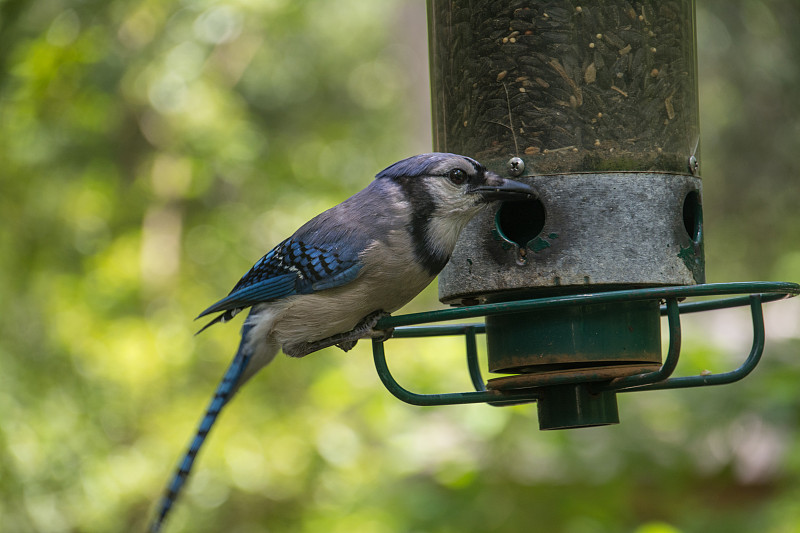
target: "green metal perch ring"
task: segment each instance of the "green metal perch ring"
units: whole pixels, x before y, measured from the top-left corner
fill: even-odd
[[[618,392],[683,388],[732,383],[745,377],[756,367],[763,353],[765,338],[762,304],[800,295],[800,284],[785,282],[738,282],[612,291],[495,303],[387,317],[378,322],[378,329],[395,328],[392,338],[404,338],[461,335],[465,336],[467,363],[474,391],[436,394],[418,394],[403,388],[393,377],[388,367],[383,342],[373,340],[373,356],[377,372],[385,387],[395,396],[406,403],[422,406],[486,403],[497,405],[541,401],[545,395],[560,389],[562,385],[585,386],[586,394],[611,397]],[[486,388],[478,363],[476,335],[485,332],[485,323],[417,325],[535,310],[547,310],[572,306],[639,301],[646,300],[664,302],[659,311],[668,318],[669,346],[665,360],[659,370],[610,380],[587,380],[585,375],[560,375],[547,377],[540,386],[510,390],[491,390]],[[750,306],[753,326],[753,342],[749,355],[740,367],[729,372],[670,378],[678,363],[681,345],[681,314],[728,308]],[[692,297],[724,297],[710,300],[678,303],[679,299]],[[544,429],[590,425],[578,422],[569,426],[543,425],[540,403],[540,423]]]

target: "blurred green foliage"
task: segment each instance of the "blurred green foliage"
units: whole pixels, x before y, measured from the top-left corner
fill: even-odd
[[[0,530],[9,532],[142,531],[237,343],[238,326],[216,327],[197,338],[192,317],[226,292],[254,260],[312,215],[355,192],[389,162],[430,149],[424,3],[420,0],[291,0],[47,2],[4,1],[0,5],[0,294],[6,312],[0,322]],[[712,389],[621,396],[621,425],[601,428],[539,433],[533,406],[416,408],[397,402],[379,385],[366,344],[347,356],[332,349],[300,361],[281,358],[243,390],[216,427],[168,527],[168,531],[389,532],[542,531],[577,533],[630,531],[638,533],[800,531],[800,340],[800,311],[794,302],[770,304],[766,362],[742,384]],[[800,6],[792,0],[700,0],[698,7],[704,183],[709,281],[800,280],[799,146]],[[423,391],[469,388],[458,339],[394,341],[389,354],[403,383]],[[687,352],[680,371],[724,370],[748,351],[747,312],[731,311],[687,327]],[[417,311],[437,306],[434,286],[408,307]]]

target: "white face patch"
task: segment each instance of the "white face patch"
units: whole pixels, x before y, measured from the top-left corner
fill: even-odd
[[[467,193],[468,184],[457,186],[444,177],[428,177],[425,184],[434,201],[436,207],[430,218],[426,237],[427,245],[443,252],[448,256],[452,253],[461,231],[474,216],[488,205],[478,200],[475,195]]]
[[[433,214],[433,218],[447,218],[465,216],[470,218],[476,214],[483,206],[477,195],[467,193],[468,184],[457,185],[453,183],[445,177],[429,177],[425,179],[425,185],[427,190],[433,199],[436,208]]]

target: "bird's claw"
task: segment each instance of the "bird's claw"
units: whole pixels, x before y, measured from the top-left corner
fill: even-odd
[[[292,357],[302,357],[316,351],[332,346],[336,346],[346,352],[352,349],[360,339],[368,337],[383,342],[392,336],[394,328],[390,328],[385,330],[377,330],[374,328],[380,319],[390,315],[383,310],[370,313],[350,331],[334,335],[326,338],[311,342],[307,342],[283,347],[283,352]]]
[[[356,340],[348,340],[335,344],[335,346],[346,352],[352,349],[357,343],[358,339],[354,339]]]

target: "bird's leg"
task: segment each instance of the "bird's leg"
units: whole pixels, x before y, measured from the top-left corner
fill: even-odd
[[[302,357],[311,353],[330,346],[336,346],[344,351],[348,351],[354,347],[359,339],[369,337],[383,341],[387,340],[392,335],[394,327],[383,331],[374,329],[379,320],[390,314],[381,310],[372,313],[368,315],[357,324],[352,330],[312,342],[299,343],[291,345],[287,345],[283,347],[284,353],[292,357]]]

